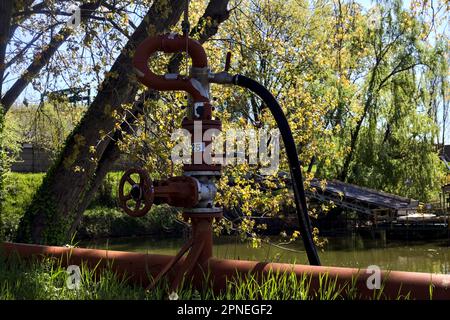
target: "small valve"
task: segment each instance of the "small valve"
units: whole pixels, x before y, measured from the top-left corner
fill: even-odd
[[[212,200],[215,194],[215,186],[202,183],[194,177],[184,176],[172,177],[165,180],[157,180],[153,182],[145,169],[133,168],[126,171],[122,177],[119,184],[119,206],[129,215],[133,217],[141,217],[148,213],[153,204],[167,204],[174,207],[191,208],[195,207],[201,202]]]
[[[129,215],[135,217],[142,217],[151,209],[154,199],[154,190],[152,182],[148,174],[145,170],[137,168],[133,168],[126,171],[119,182],[119,206]],[[125,187],[129,185],[132,187],[127,191],[129,187]]]

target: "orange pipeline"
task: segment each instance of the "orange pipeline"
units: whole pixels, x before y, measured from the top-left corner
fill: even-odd
[[[120,275],[124,274],[128,276],[130,281],[145,286],[149,285],[149,275],[154,277],[173,260],[173,256],[91,249],[73,248],[12,243],[2,243],[0,247],[7,256],[16,253],[21,257],[27,259],[33,257],[51,256],[61,258],[63,265],[82,265],[82,261],[92,267],[96,266],[100,260],[99,269],[111,264],[114,271]],[[295,265],[276,263],[267,263],[254,261],[226,260],[212,258],[207,261],[214,288],[217,293],[226,287],[226,279],[230,279],[237,275],[242,277],[249,273],[260,276],[266,274],[271,270],[282,272],[293,272],[299,277],[307,274],[311,276],[310,295],[318,288],[320,275],[328,274],[329,279],[337,279],[337,285],[346,286],[352,283],[354,279],[358,293],[362,299],[370,299],[374,294],[373,290],[368,289],[366,282],[369,276],[364,269],[319,266]],[[391,271],[382,273],[381,282],[384,286],[383,293],[385,297],[393,299],[401,295],[405,296],[409,293],[411,299],[430,300],[430,289],[432,293],[432,298],[438,300],[450,300],[450,275],[413,272]],[[194,284],[199,287],[203,284],[202,270],[197,267],[194,276]],[[177,274],[177,266],[172,273],[168,273],[169,280],[174,278]],[[182,264],[182,258],[178,264]]]

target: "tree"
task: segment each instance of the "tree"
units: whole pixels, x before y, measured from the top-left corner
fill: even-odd
[[[139,86],[133,74],[131,63],[132,54],[137,45],[150,35],[166,32],[178,21],[182,11],[184,1],[155,1],[141,22],[132,35],[111,68],[101,86],[96,97],[81,121],[78,127],[73,131],[53,168],[48,172],[41,187],[36,194],[32,203],[26,212],[19,227],[17,240],[22,242],[49,243],[62,243],[68,239],[80,221],[83,212],[111,165],[118,156],[118,151],[115,140],[105,138],[103,133],[112,132],[115,125],[114,111],[120,111],[125,106],[134,102]],[[208,36],[228,15],[227,7],[228,1],[212,0],[207,7],[204,15],[198,24],[206,26],[193,29],[201,31],[200,39],[206,40]]]
[[[221,31],[220,39],[225,40],[225,48],[229,47],[233,51],[234,59],[233,70],[256,79],[268,88],[280,102],[287,116],[296,141],[301,162],[306,166],[314,156],[321,157],[325,148],[321,147],[319,136],[328,135],[332,132],[324,132],[324,117],[328,109],[331,90],[324,85],[329,65],[325,58],[331,54],[330,49],[325,45],[330,34],[329,23],[332,13],[327,2],[317,1],[310,3],[306,1],[244,1],[232,16],[229,23]],[[259,172],[260,166],[250,166],[246,164],[225,167],[224,176],[220,184],[220,201],[228,210],[233,218],[233,227],[251,236],[253,245],[258,245],[262,240],[257,235],[258,229],[267,227],[263,224],[257,225],[252,217],[258,216],[283,218],[293,211],[292,195],[286,184],[286,176],[289,171],[283,148],[281,148],[279,173],[269,176],[261,177]],[[220,87],[221,93],[218,97],[218,104],[223,106],[221,116],[227,128],[242,129],[277,128],[274,120],[266,106],[257,98],[248,92],[233,88],[226,92]],[[298,238],[298,232],[291,232],[290,238]],[[306,186],[313,175],[307,175]],[[228,228],[232,227],[226,221],[222,220]]]
[[[67,19],[74,13],[67,10],[69,5],[76,6],[76,1],[66,2],[46,0],[33,5],[33,0],[23,1],[2,1],[1,7],[0,40],[1,38],[0,53],[0,150],[1,159],[0,170],[0,181],[7,170],[7,164],[11,162],[5,147],[11,150],[11,146],[4,146],[5,140],[1,132],[4,126],[3,116],[30,83],[36,91],[41,91],[41,102],[48,91],[58,85],[61,81],[53,81],[53,87],[50,83],[52,75],[57,77],[62,74],[63,82],[76,86],[75,82],[81,78],[71,74],[67,77],[67,72],[73,68],[78,69],[85,64],[84,59],[74,60],[72,64],[67,64],[59,48],[66,46],[63,54],[72,55],[77,52],[80,40],[71,38],[76,32],[66,26]],[[109,25],[116,25],[115,21],[117,17],[121,18],[128,8],[123,1],[115,1],[111,3],[104,1],[93,1],[79,5],[81,21],[85,28],[86,34],[79,36],[88,49],[88,38],[94,33],[97,28],[90,28],[87,23],[91,18],[98,19],[97,27],[101,26],[104,30]],[[146,1],[139,1],[133,8],[147,6]],[[91,54],[93,64],[97,61],[94,54]],[[41,82],[45,70],[46,74],[46,81]],[[95,12],[99,8],[106,9],[101,12]],[[114,51],[108,49],[110,55]],[[85,51],[82,49],[81,59]],[[98,50],[101,54],[106,50]],[[110,36],[115,34],[114,32],[110,32]],[[20,73],[18,77],[13,76]]]
[[[208,3],[191,2],[191,18],[199,21],[190,34],[205,43],[212,70],[221,69],[226,51],[233,51],[232,70],[256,78],[272,91],[280,102],[289,120],[306,173],[306,188],[311,178],[340,178],[356,183],[414,197],[418,194],[430,197],[436,189],[440,171],[433,146],[436,135],[435,108],[446,82],[444,60],[445,40],[432,42],[427,36],[429,20],[420,20],[412,10],[405,9],[399,1],[381,3],[367,12],[356,1],[280,1],[249,0],[239,1],[233,11],[227,10],[228,1],[212,0]],[[132,15],[126,1],[113,1],[115,11],[108,9],[108,2],[103,2],[97,13],[91,17],[93,26],[67,38],[64,45],[71,49],[56,63],[50,63],[43,69],[50,77],[49,86],[40,84],[43,72],[31,82],[44,93],[60,78],[75,86],[81,83],[76,74],[86,70],[99,85],[97,96],[70,137],[22,220],[18,240],[44,243],[62,243],[74,232],[83,212],[111,166],[122,152],[137,159],[158,178],[180,173],[180,167],[170,165],[171,130],[179,127],[183,114],[179,106],[185,103],[185,93],[144,91],[136,82],[130,66],[132,50],[147,34],[182,29],[177,25],[183,1],[154,1],[150,10],[138,18],[143,22],[138,26],[132,25]],[[287,161],[282,153],[280,167],[281,174],[260,178],[257,166],[239,165],[226,167],[220,185],[219,202],[238,216],[234,226],[254,237],[252,215],[283,216],[293,207],[284,172],[288,172]],[[217,110],[225,128],[275,128],[275,124],[265,105],[249,93],[235,88],[212,85]],[[167,68],[172,72],[178,72],[186,61],[181,54],[152,61],[152,68],[160,73]],[[420,166],[411,188],[405,185],[407,174],[414,165]],[[66,72],[61,61],[77,61],[71,73]],[[42,9],[21,11],[32,16],[42,14]],[[86,60],[83,52],[93,56],[91,63],[79,63]],[[82,48],[77,50],[74,39],[81,39]],[[142,12],[145,2],[137,2],[141,7],[133,14]],[[14,50],[18,53],[24,48],[23,44]],[[310,215],[318,213],[312,209]]]
[[[6,0],[0,3],[0,95],[2,91],[2,81],[4,73],[5,67],[5,55],[8,37],[10,32],[11,18],[13,11],[13,1]],[[4,175],[6,171],[7,159],[7,155],[3,141],[4,117],[3,107],[0,102],[0,227],[2,222],[1,217],[2,209],[3,187],[3,183]],[[0,238],[2,236],[0,233]]]
[[[360,134],[363,129],[363,124],[367,121],[372,130],[377,123],[376,115],[379,114],[380,102],[384,89],[392,84],[398,77],[402,77],[405,73],[418,72],[422,68],[433,68],[433,64],[430,58],[438,59],[442,53],[439,48],[427,51],[424,47],[425,39],[421,39],[423,32],[424,25],[420,23],[413,16],[403,9],[401,1],[387,2],[381,1],[378,5],[379,19],[373,27],[367,28],[368,32],[365,37],[367,45],[370,49],[369,56],[371,64],[364,88],[363,101],[363,109],[356,114],[356,122],[350,133],[349,150],[345,156],[339,177],[344,181],[349,179],[349,173],[354,156],[357,151]],[[350,175],[351,182],[359,179],[352,180]]]
[[[426,89],[422,87],[424,81],[442,73],[444,58],[445,46],[440,40],[433,46],[427,44],[427,26],[414,17],[412,13],[402,8],[401,2],[392,2],[379,7],[379,20],[369,31],[365,38],[370,49],[367,57],[373,61],[365,81],[362,108],[356,112],[356,121],[354,126],[350,125],[350,138],[347,152],[341,169],[340,178],[363,185],[428,201],[438,190],[442,171],[434,145],[438,140],[438,128],[429,104],[423,104],[421,97],[425,93],[439,90],[437,81]]]
[[[14,83],[2,97],[1,101],[3,106],[4,112],[7,112],[17,98],[23,91],[31,81],[31,80],[37,76],[40,72],[48,63],[51,58],[62,44],[63,44],[72,33],[73,29],[69,27],[63,27],[57,34],[53,36],[48,44],[42,51],[38,53],[19,79],[14,82]],[[80,10],[81,23],[87,21],[100,6],[101,1],[97,1],[95,2],[82,4],[79,8]]]

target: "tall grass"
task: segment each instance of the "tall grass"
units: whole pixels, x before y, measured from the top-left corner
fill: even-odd
[[[159,300],[173,298],[184,300],[210,300],[214,299],[225,300],[330,300],[356,299],[360,297],[356,289],[356,279],[347,286],[339,286],[336,278],[331,278],[328,274],[324,274],[319,277],[319,287],[312,291],[310,275],[298,277],[293,272],[275,272],[271,271],[264,275],[237,275],[228,281],[225,290],[216,294],[209,285],[210,274],[205,275],[205,286],[200,289],[195,289],[189,281],[184,281],[175,295],[170,290],[169,283],[164,280],[159,282],[157,286],[151,290],[147,290],[141,286],[130,284],[127,276],[120,276],[113,272],[111,268],[106,268],[99,270],[82,265],[81,270],[80,285],[78,289],[69,289],[67,282],[69,275],[62,263],[62,259],[50,258],[45,258],[38,260],[25,261],[16,256],[12,256],[8,258],[0,258],[0,300],[19,300],[23,299],[34,300],[112,300],[116,299],[133,300]],[[382,288],[374,294],[373,299],[386,299]],[[397,299],[410,299],[409,295],[404,296],[399,294]]]
[[[259,278],[255,274],[241,275],[237,275],[227,283],[226,291],[216,297],[229,300],[306,300],[312,298],[307,294],[310,291],[311,277],[306,274],[299,278],[295,273],[289,272],[280,273],[278,272],[269,271],[266,275],[260,275]]]
[[[69,289],[66,283],[69,275],[59,260],[52,258],[45,258],[39,261],[24,261],[17,257],[12,257],[7,259],[0,259],[0,266],[0,299],[55,300],[74,300],[119,299],[141,299],[145,298],[143,290],[138,287],[131,286],[127,284],[127,279],[123,277],[119,277],[109,269],[105,269],[96,274],[95,269],[91,269],[81,266],[81,285],[79,289]]]

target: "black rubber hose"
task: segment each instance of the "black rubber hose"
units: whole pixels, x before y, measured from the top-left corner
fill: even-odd
[[[256,81],[247,77],[238,74],[233,77],[233,84],[243,87],[248,89],[260,97],[269,108],[278,126],[284,143],[289,164],[291,174],[297,213],[299,222],[300,230],[304,245],[310,265],[320,265],[320,261],[312,236],[311,227],[311,223],[308,215],[306,199],[301,170],[295,143],[290,127],[281,107],[271,93],[263,86]]]

